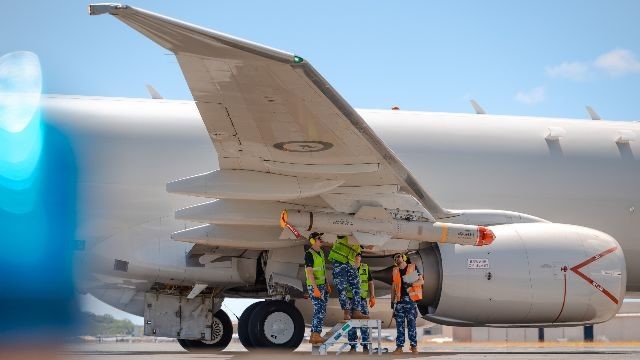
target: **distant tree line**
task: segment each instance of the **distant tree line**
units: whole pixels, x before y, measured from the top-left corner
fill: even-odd
[[[120,320],[116,319],[111,315],[107,314],[103,315],[98,315],[87,312],[81,312],[82,335],[99,336],[128,335],[133,335],[134,331],[134,325],[129,319]]]

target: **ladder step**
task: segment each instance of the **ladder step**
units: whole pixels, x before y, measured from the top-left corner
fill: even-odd
[[[368,319],[352,319],[338,322],[322,337],[323,341],[319,344],[313,344],[312,349],[312,355],[326,355],[329,348],[333,345],[341,343],[342,345],[336,354],[339,355],[350,343],[342,341],[340,342],[337,341],[346,336],[349,330],[364,327],[368,327],[371,329],[377,329],[378,333],[378,338],[377,343],[378,347],[375,352],[370,352],[370,354],[382,355],[380,340],[381,320],[375,319],[376,320]],[[369,342],[369,346],[373,346],[373,342]]]
[[[332,338],[340,332],[345,332],[353,328],[368,327],[375,328],[380,324],[380,320],[364,319],[354,319],[350,320],[343,320],[336,323],[323,337],[323,344]],[[345,325],[349,324],[349,326]]]

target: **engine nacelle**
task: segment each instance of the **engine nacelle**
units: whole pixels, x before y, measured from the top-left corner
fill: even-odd
[[[437,323],[461,326],[522,326],[529,327],[579,325],[603,322],[614,316],[620,308],[626,289],[626,266],[622,249],[614,238],[599,231],[578,226],[548,223],[532,223],[491,226],[497,238],[490,246],[480,247],[441,244],[422,249],[411,258],[425,273],[424,299],[419,305],[422,315],[427,319]]]

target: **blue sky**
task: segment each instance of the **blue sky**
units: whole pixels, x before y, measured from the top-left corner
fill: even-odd
[[[136,0],[129,4],[297,54],[311,62],[355,108],[389,108],[395,104],[406,110],[472,112],[468,100],[474,97],[489,113],[559,117],[586,118],[585,105],[592,105],[604,119],[640,120],[640,21],[640,2],[636,1],[413,1],[380,2],[360,1],[162,1]],[[24,1],[4,2],[0,22],[0,56],[11,51],[28,50],[39,55],[43,71],[45,93],[136,97],[148,97],[144,84],[152,84],[165,98],[190,99],[190,94],[173,56],[111,16],[87,16],[87,1]],[[88,301],[96,312],[109,312],[93,302]]]
[[[640,2],[634,1],[406,1],[402,2],[334,1],[313,2],[295,1],[226,2],[218,1],[133,1],[129,4],[298,54],[311,62],[356,108],[388,108],[394,105],[410,110],[470,112],[468,99],[475,98],[489,113],[586,118],[585,105],[592,105],[604,119],[640,120],[640,108],[637,104],[640,91],[640,26],[637,20]],[[39,55],[43,66],[45,92],[53,93],[137,97],[148,97],[143,84],[151,83],[167,98],[189,99],[190,95],[175,61],[166,51],[110,16],[88,17],[86,1],[60,1],[56,2],[14,1],[4,4],[0,32],[5,35],[0,42],[0,54],[17,50],[31,50]]]

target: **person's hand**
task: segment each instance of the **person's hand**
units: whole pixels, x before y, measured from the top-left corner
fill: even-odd
[[[371,296],[369,300],[369,307],[372,308],[375,306],[376,302],[376,300],[374,296]]]
[[[313,289],[313,296],[319,299],[321,298],[321,293],[317,286],[314,286]]]
[[[393,300],[390,304],[391,310],[395,310],[396,302],[394,301]]]
[[[326,286],[328,294],[331,294],[332,292],[332,288],[328,282],[326,285]]]

